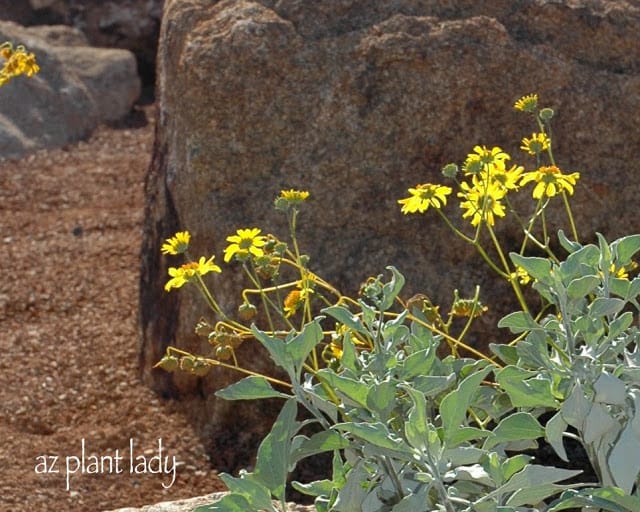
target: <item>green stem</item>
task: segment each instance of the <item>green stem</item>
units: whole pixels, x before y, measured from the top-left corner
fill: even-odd
[[[212,366],[219,366],[252,376],[261,377],[274,384],[280,385],[288,388],[292,388],[291,384],[287,382],[262,374],[253,371],[248,369],[233,365],[228,364],[218,360],[207,358],[197,358]],[[175,353],[184,356],[197,357],[190,353],[169,345],[167,348],[167,353]]]
[[[525,300],[518,282],[517,276],[513,276],[509,265],[503,252],[500,244],[492,227],[487,224],[487,229],[490,235],[502,264],[503,264],[505,270],[504,274],[511,285],[513,290],[520,305],[525,312],[529,311],[527,304]]]
[[[268,324],[271,331],[275,331],[274,323],[273,323],[269,309],[270,304],[275,310],[279,310],[272,302],[265,292],[261,284],[257,278],[254,275],[255,271],[256,273],[255,266],[252,259],[251,262],[251,266],[253,273],[248,269],[245,261],[243,264],[243,268],[245,272],[251,281],[258,290],[260,290],[260,295],[267,318]]]
[[[469,237],[463,233],[454,226],[452,224],[443,212],[439,209],[435,210],[438,212],[448,226],[451,228],[455,235],[456,235],[466,242],[474,246],[481,256],[489,266],[493,270],[501,276],[501,277],[506,278],[508,277],[491,259],[479,242]]]
[[[473,321],[475,312],[477,307],[478,307],[480,288],[477,284],[475,290],[473,301],[473,305],[471,313],[466,323],[464,328],[458,336],[458,340],[462,340],[467,333]]]
[[[226,316],[209,291],[200,274],[196,273],[195,275],[197,280],[198,289],[205,299],[205,300],[213,311],[220,316],[224,320],[228,320],[227,316]]]
[[[453,225],[446,215],[440,209],[436,209],[437,212],[441,217],[447,225],[454,233],[457,236],[466,242],[474,245],[474,240],[466,235]]]
[[[569,201],[565,190],[562,190],[562,196],[565,207],[567,214],[574,239],[574,241],[579,242],[579,238],[577,232],[577,231]]]

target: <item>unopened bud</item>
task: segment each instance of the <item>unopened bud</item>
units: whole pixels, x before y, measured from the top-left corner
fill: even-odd
[[[232,349],[228,346],[218,346],[215,350],[215,358],[221,361],[229,360],[232,356]]]
[[[454,163],[449,163],[442,168],[442,173],[445,177],[450,178],[455,178],[459,171],[458,165]]]
[[[203,377],[207,375],[210,369],[209,364],[205,361],[201,359],[196,359],[191,369],[191,373],[196,376]]]
[[[251,303],[245,302],[238,307],[238,315],[241,320],[246,322],[251,320],[256,317],[257,312],[257,308]]]
[[[539,115],[541,120],[544,121],[548,121],[552,119],[554,115],[554,113],[553,109],[549,108],[544,108],[540,110]]]
[[[173,372],[179,368],[179,359],[174,356],[170,355],[166,355],[153,367],[158,367],[164,370],[169,372]]]

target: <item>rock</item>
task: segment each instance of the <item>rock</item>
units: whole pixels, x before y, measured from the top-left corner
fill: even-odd
[[[470,297],[476,284],[482,285],[482,299],[494,312],[480,320],[470,343],[480,347],[503,336],[494,326],[498,317],[514,308],[508,288],[494,278],[471,249],[453,236],[434,212],[421,216],[403,216],[396,201],[417,183],[444,181],[439,169],[450,161],[462,162],[475,145],[500,146],[530,168],[535,164],[519,150],[520,140],[534,129],[527,117],[511,108],[518,97],[535,91],[558,115],[554,125],[555,153],[563,170],[582,172],[581,184],[572,200],[577,220],[586,239],[598,230],[611,239],[639,229],[634,206],[640,188],[635,169],[640,142],[637,118],[628,114],[640,110],[640,8],[629,2],[564,0],[474,2],[403,0],[308,2],[303,0],[167,1],[159,44],[158,77],[159,124],[147,186],[146,224],[142,254],[141,301],[141,367],[146,382],[169,396],[204,396],[204,405],[195,397],[193,403],[217,446],[233,444],[237,436],[267,428],[259,419],[247,421],[255,404],[221,405],[210,393],[238,376],[216,372],[204,381],[151,369],[170,344],[201,352],[207,348],[192,334],[194,323],[208,312],[195,293],[164,293],[167,268],[176,261],[160,255],[160,243],[178,229],[189,229],[194,237],[193,254],[221,256],[226,236],[243,227],[257,226],[285,237],[287,231],[282,216],[270,207],[280,189],[299,188],[312,192],[299,220],[300,243],[311,256],[311,267],[350,294],[367,276],[380,274],[389,263],[395,265],[408,277],[404,298],[421,291],[446,306],[455,288]],[[225,266],[223,274],[211,280],[222,304],[230,313],[238,306],[242,281],[234,276],[238,267]],[[498,222],[499,235],[515,241],[515,235]],[[263,364],[249,349],[239,359]],[[561,203],[551,214],[552,224],[563,214]],[[447,211],[458,218],[455,203]]]
[[[205,496],[188,499],[169,502],[164,502],[146,506],[139,508],[134,508],[130,507],[117,509],[108,512],[192,512],[196,507],[211,504],[223,498],[227,493],[215,493]],[[315,507],[309,506],[297,505],[293,503],[288,503],[287,512],[315,512]]]
[[[18,158],[31,151],[64,145],[87,136],[99,123],[119,120],[129,113],[140,92],[140,81],[137,75],[135,57],[127,50],[94,48],[87,45],[84,36],[77,29],[61,26],[24,28],[12,22],[0,22],[0,40],[24,45],[35,54],[41,69],[40,73],[30,78],[24,77],[16,78],[0,89],[0,158]]]
[[[0,18],[18,22],[25,25],[65,24],[80,29],[86,36],[92,46],[126,49],[135,53],[141,76],[146,77],[153,83],[158,35],[162,12],[163,0],[32,0],[28,1],[0,0]]]

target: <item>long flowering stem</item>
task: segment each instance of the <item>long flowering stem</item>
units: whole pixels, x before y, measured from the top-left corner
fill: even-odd
[[[565,190],[562,190],[562,196],[564,204],[567,214],[571,229],[573,237],[574,237],[574,241],[578,242],[579,240],[577,229],[575,224],[567,194]]]
[[[500,244],[491,226],[487,225],[487,228],[495,247],[502,264],[503,264],[505,270],[505,274],[514,292],[519,303],[525,312],[529,311],[528,307],[521,290],[518,282],[517,277],[513,276],[509,265],[503,252]]]
[[[261,299],[262,300],[267,320],[269,326],[272,331],[275,329],[273,321],[271,317],[270,310],[269,306],[273,307],[277,312],[279,309],[271,300],[267,294],[264,290],[261,284],[256,276],[256,271],[255,266],[252,259],[251,262],[251,272],[247,267],[245,262],[243,265],[245,272],[249,278],[259,291]]]
[[[473,239],[469,237],[455,227],[441,210],[437,209],[437,212],[454,233],[454,234],[475,247],[478,252],[489,266],[494,271],[504,278],[507,278],[508,274],[505,274],[490,257],[484,249],[478,240]]]
[[[215,359],[197,357],[202,361],[212,366],[218,366],[229,369],[234,370],[247,375],[261,377],[270,382],[275,384],[289,388],[293,388],[291,384],[285,381],[280,380],[236,365],[231,365]],[[167,349],[167,353],[174,353],[183,356],[196,357],[192,354],[172,346],[168,346]]]
[[[217,303],[209,291],[201,276],[196,273],[195,275],[197,282],[199,290],[212,310],[217,314],[224,320],[228,320],[228,318]]]

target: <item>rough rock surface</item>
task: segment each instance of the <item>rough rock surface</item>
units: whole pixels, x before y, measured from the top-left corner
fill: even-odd
[[[162,12],[163,0],[32,0],[26,1],[0,0],[0,18],[17,22],[24,25],[63,24],[72,26],[82,31],[93,46],[127,49],[133,52],[136,56],[141,75],[145,76],[154,74],[158,34]]]
[[[25,28],[11,22],[0,22],[0,40],[24,45],[35,54],[42,71],[30,78],[22,77],[13,80],[0,89],[0,158],[16,158],[36,149],[56,147],[84,138],[101,122],[118,120],[128,114],[140,94],[141,87],[134,56],[128,50],[96,48],[88,46],[85,37],[76,29],[63,26],[46,26]]]
[[[311,255],[311,266],[345,290],[353,292],[366,277],[383,272],[385,265],[394,264],[407,276],[406,297],[420,290],[440,302],[449,300],[455,287],[468,295],[480,283],[483,301],[495,311],[476,332],[475,344],[483,345],[499,336],[494,326],[498,315],[507,311],[509,291],[482,266],[474,253],[453,237],[436,215],[403,217],[396,202],[415,183],[441,182],[440,167],[451,161],[462,161],[475,144],[500,145],[530,169],[535,163],[519,152],[520,139],[535,130],[526,116],[511,109],[513,102],[525,93],[538,92],[543,103],[555,108],[555,153],[563,170],[583,173],[573,204],[584,237],[598,230],[611,239],[639,229],[635,210],[640,184],[635,178],[640,139],[637,116],[628,114],[640,111],[640,8],[633,2],[563,0],[475,2],[400,0],[309,2],[302,0],[169,0],[165,5],[158,60],[159,123],[147,187],[147,205],[141,292],[142,345],[141,358],[145,379],[157,389],[177,395],[202,395],[206,404],[199,411],[215,439],[234,440],[266,427],[248,420],[255,405],[220,405],[209,393],[232,377],[216,373],[203,381],[150,369],[169,345],[205,350],[191,332],[196,320],[207,312],[195,294],[162,292],[168,267],[176,261],[159,255],[161,241],[179,228],[192,231],[195,254],[221,254],[227,236],[238,228],[258,225],[268,232],[287,234],[281,215],[271,209],[273,199],[282,188],[304,188],[312,193],[300,219],[300,243]],[[231,312],[237,306],[240,283],[230,267],[212,280],[222,304]],[[448,210],[457,217],[455,204]]]

